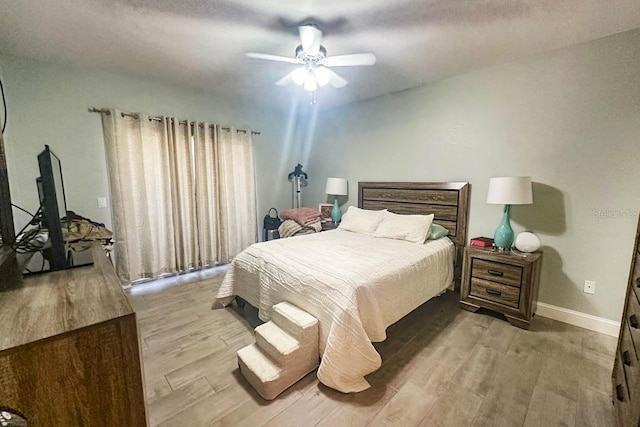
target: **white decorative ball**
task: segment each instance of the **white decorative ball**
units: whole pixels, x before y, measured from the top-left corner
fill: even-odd
[[[516,238],[515,242],[515,246],[519,251],[527,253],[531,253],[536,251],[540,246],[540,239],[534,234],[530,232],[521,232]]]

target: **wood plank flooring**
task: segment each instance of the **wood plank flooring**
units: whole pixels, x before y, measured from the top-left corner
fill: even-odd
[[[520,330],[488,312],[469,313],[458,308],[458,293],[449,293],[428,302],[388,329],[388,340],[375,345],[383,360],[383,367],[366,378],[373,386],[362,393],[345,395],[319,384],[313,371],[274,401],[265,401],[247,384],[237,367],[235,351],[253,342],[253,327],[260,323],[253,308],[211,309],[215,293],[224,275],[224,267],[200,273],[136,286],[127,293],[137,313],[141,336],[149,417],[152,426],[386,426],[580,426],[615,427],[611,402],[610,376],[616,343],[614,338],[540,317],[534,317],[530,331]]]

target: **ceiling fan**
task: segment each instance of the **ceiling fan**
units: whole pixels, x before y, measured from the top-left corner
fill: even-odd
[[[315,92],[318,88],[329,84],[336,88],[341,88],[347,85],[347,81],[329,68],[333,67],[375,65],[376,58],[373,53],[363,53],[351,54],[328,57],[325,47],[321,45],[323,32],[313,25],[298,26],[301,43],[296,49],[294,58],[268,54],[250,52],[245,54],[247,58],[282,62],[299,65],[298,67],[275,83],[279,86],[284,86],[293,82],[309,92]]]

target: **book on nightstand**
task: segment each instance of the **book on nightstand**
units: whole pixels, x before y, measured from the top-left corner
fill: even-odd
[[[494,243],[494,239],[485,237],[475,237],[477,238],[473,238],[469,241],[472,246],[483,247],[491,247]]]

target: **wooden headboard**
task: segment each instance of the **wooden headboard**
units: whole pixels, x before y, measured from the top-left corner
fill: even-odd
[[[468,220],[470,185],[466,182],[442,182],[438,183],[410,182],[358,182],[358,204],[359,208],[374,210],[387,209],[391,212],[401,214],[434,214],[434,223],[441,225],[449,230],[449,237],[457,247],[457,265],[462,259],[462,249],[467,241]]]

